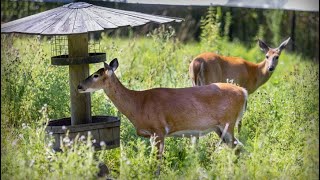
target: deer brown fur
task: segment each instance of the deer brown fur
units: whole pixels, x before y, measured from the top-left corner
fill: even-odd
[[[255,90],[268,81],[277,66],[279,57],[282,51],[286,46],[290,40],[290,37],[282,43],[278,48],[270,48],[267,44],[260,40],[258,40],[260,48],[266,53],[265,59],[258,63],[254,63],[250,62],[238,57],[232,57],[224,56],[209,52],[203,53],[195,57],[190,64],[189,69],[189,75],[192,80],[193,86],[199,86],[211,84],[211,83],[226,82],[228,79],[239,85],[247,90],[249,94],[253,93]]]
[[[118,109],[122,113],[131,121],[135,128],[138,135],[145,137],[150,137],[156,134],[156,138],[160,158],[164,149],[164,138],[170,136],[200,136],[214,130],[221,137],[224,128],[228,123],[227,133],[223,140],[231,146],[235,146],[238,142],[234,137],[234,128],[237,122],[240,121],[246,106],[247,96],[247,92],[244,88],[228,83],[217,83],[204,86],[181,88],[157,88],[141,91],[130,90],[123,86],[117,77],[114,72],[118,66],[118,62],[115,58],[109,65],[105,63],[105,67],[100,69],[79,84],[78,89],[79,93],[91,92],[102,89]]]

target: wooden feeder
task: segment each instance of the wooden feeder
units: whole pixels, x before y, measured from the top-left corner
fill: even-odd
[[[71,117],[54,120],[50,121],[46,130],[52,132],[55,139],[54,149],[60,149],[60,139],[69,129],[69,137],[73,138],[78,134],[82,134],[86,136],[90,130],[94,140],[96,140],[95,147],[100,148],[100,142],[104,141],[107,149],[119,147],[120,141],[120,118],[111,116],[91,116],[91,98],[89,93],[80,94],[77,90],[78,83],[89,76],[89,64],[106,61],[106,54],[99,52],[89,53],[89,38],[88,33],[130,26],[132,27],[144,25],[151,22],[160,24],[171,22],[181,22],[182,19],[160,16],[156,16],[137,12],[120,10],[97,6],[88,3],[80,2],[72,3],[40,13],[6,23],[1,25],[1,33],[19,33],[52,36],[52,40],[55,43],[52,48],[54,56],[51,59],[51,64],[61,66],[65,65],[69,66],[69,77],[71,108]],[[63,51],[57,51],[62,46]]]

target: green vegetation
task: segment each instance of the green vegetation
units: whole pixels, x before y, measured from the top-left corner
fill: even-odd
[[[218,146],[218,136],[212,133],[200,138],[198,145],[188,138],[167,138],[160,176],[156,177],[154,173],[157,167],[155,143],[153,139],[138,137],[133,126],[126,117],[121,116],[121,147],[113,150],[103,150],[96,152],[91,148],[91,140],[77,139],[71,144],[66,137],[63,152],[56,153],[51,149],[52,141],[45,133],[43,124],[51,119],[69,116],[69,97],[68,68],[50,65],[50,48],[49,39],[40,39],[35,37],[2,35],[1,42],[1,178],[8,179],[96,179],[99,162],[103,161],[111,170],[109,177],[117,179],[273,179],[319,179],[319,71],[318,64],[297,54],[288,54],[285,50],[281,55],[278,66],[270,80],[249,97],[248,109],[244,116],[241,133],[236,135],[244,145],[239,155],[223,144]],[[183,44],[173,38],[175,30],[161,28],[152,32],[148,37],[127,39],[103,37],[101,41],[102,48],[107,54],[107,62],[117,56],[120,65],[116,73],[123,84],[130,89],[140,90],[158,87],[186,87],[191,85],[188,75],[188,67],[193,57],[204,51],[214,51],[224,55],[240,56],[253,62],[257,62],[263,59],[264,55],[254,43],[250,49],[239,42],[228,42],[223,38],[219,38],[219,46],[211,45],[206,41]],[[117,110],[101,90],[92,94],[93,115],[117,115]],[[102,67],[102,63],[90,65],[91,73]],[[201,38],[206,39],[208,33]]]
[[[209,8],[209,11],[216,12],[216,16],[209,15],[219,22],[219,26],[215,28],[225,35],[228,39],[241,41],[246,46],[251,46],[259,37],[272,45],[276,45],[290,36],[293,41],[287,48],[287,50],[296,51],[312,60],[319,60],[319,51],[314,51],[319,48],[319,12],[295,11],[291,10],[271,9],[248,8],[226,7],[213,6]],[[159,5],[154,6],[139,4],[138,6],[130,3],[120,3],[117,1],[112,2],[108,1],[85,1],[93,4],[106,7],[127,10],[132,10],[140,12],[149,13],[153,12],[157,14],[162,15],[185,18],[184,22],[174,25],[177,32],[177,36],[180,41],[186,42],[194,39],[199,40],[199,33],[202,28],[203,23],[200,23],[201,17],[206,16],[207,11],[207,7],[179,6],[173,6],[169,8],[165,6]],[[64,5],[64,2],[23,1],[1,0],[1,22],[6,22],[35,14]],[[147,26],[135,29],[134,34],[144,35],[147,29],[155,26]],[[119,34],[126,34],[128,30],[124,28],[116,33]],[[259,28],[264,30],[263,36],[257,36]],[[306,4],[310,3],[308,0]]]

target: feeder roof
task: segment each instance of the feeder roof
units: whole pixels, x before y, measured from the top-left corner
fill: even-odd
[[[156,15],[152,15],[136,12],[109,8],[98,6],[83,2],[75,2],[40,13],[9,22],[1,25],[1,33],[21,33],[41,35],[65,35],[76,34],[99,31],[110,29],[115,29],[120,27],[129,26],[133,27],[147,24],[152,22],[161,24],[163,23],[176,22],[180,22],[184,19]]]

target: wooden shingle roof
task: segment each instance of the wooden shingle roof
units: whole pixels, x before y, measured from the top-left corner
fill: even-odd
[[[151,22],[158,23],[181,22],[183,19],[163,16],[152,15],[131,11],[122,10],[103,7],[81,2],[75,2],[77,3],[72,3],[40,13],[9,22],[1,25],[1,33],[21,33],[41,35],[63,35],[76,34],[114,29],[121,27],[128,26],[134,27],[144,25]]]

